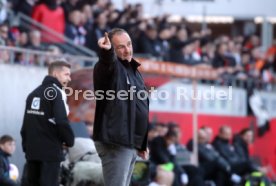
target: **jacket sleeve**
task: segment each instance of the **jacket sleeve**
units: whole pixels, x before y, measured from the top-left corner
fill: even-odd
[[[184,41],[181,41],[177,39],[173,39],[171,40],[171,44],[172,48],[179,49],[188,45],[200,39],[198,38],[190,38]]]
[[[110,78],[110,76],[112,76],[115,69],[116,58],[115,55],[114,50],[112,47],[110,50],[100,49],[98,56],[99,56],[99,59],[97,67],[95,67],[94,71],[97,71],[102,77],[103,78]]]
[[[100,49],[99,54],[99,60],[95,66],[93,71],[93,75],[94,87],[96,90],[103,90],[107,87],[108,87],[111,80],[113,80],[115,73],[116,59],[113,48],[112,48],[109,50]]]
[[[22,147],[24,153],[26,149],[26,140],[25,133],[26,119],[26,113],[27,107],[27,103],[26,101],[26,106],[24,116],[23,123],[20,131],[22,142]]]
[[[4,161],[0,156],[0,185],[3,186],[17,186],[16,182],[6,176],[5,175],[4,165]]]
[[[102,49],[101,48],[98,54],[99,58],[99,63],[102,63],[106,65],[112,66],[115,62],[116,59],[115,58],[114,48],[112,46],[112,48],[108,50]]]
[[[57,125],[57,130],[62,142],[63,142],[67,145],[65,146],[72,147],[74,144],[74,135],[72,130],[70,126],[69,125],[69,121],[66,113],[65,104],[63,100],[62,99],[61,93],[57,90],[57,95],[56,99],[53,100],[53,114],[55,119],[56,127]]]

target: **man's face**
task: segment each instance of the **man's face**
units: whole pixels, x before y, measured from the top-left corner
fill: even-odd
[[[53,76],[57,78],[60,83],[61,83],[63,87],[66,87],[71,80],[70,74],[71,76],[70,68],[66,67],[62,67],[62,69],[54,71]]]
[[[244,141],[248,144],[251,144],[253,140],[253,138],[254,136],[252,131],[247,131],[249,132],[246,132],[243,136]]]
[[[14,152],[16,147],[15,146],[15,142],[13,141],[9,141],[3,144],[1,144],[1,148],[2,150],[10,155],[12,155]]]
[[[122,33],[120,34],[115,34],[112,39],[112,43],[114,47],[116,55],[120,58],[120,59],[129,61],[130,62],[133,56],[133,53],[132,42],[128,34],[126,33]]]
[[[207,137],[208,142],[212,142],[211,141],[213,137],[213,130],[210,128],[206,128],[205,130]]]
[[[232,132],[231,128],[227,127],[226,126],[221,134],[221,137],[226,140],[231,140],[232,136]]]
[[[1,38],[5,40],[8,38],[8,27],[4,25],[0,27],[0,38]]]
[[[201,129],[198,131],[198,143],[200,144],[204,144],[208,142],[208,140],[207,135],[205,130]]]

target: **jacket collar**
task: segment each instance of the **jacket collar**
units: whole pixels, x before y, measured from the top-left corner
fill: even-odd
[[[47,75],[44,79],[42,83],[42,85],[46,85],[53,84],[53,83],[57,85],[60,89],[62,89],[62,85],[61,84],[58,80],[58,79],[52,76]]]
[[[134,70],[138,70],[137,69],[141,64],[136,61],[136,60],[132,58],[130,62],[126,61],[128,60],[123,60],[119,58],[117,59],[126,67],[130,66],[131,64],[131,66]]]

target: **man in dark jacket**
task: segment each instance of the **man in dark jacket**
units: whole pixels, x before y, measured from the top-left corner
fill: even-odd
[[[253,142],[254,135],[253,130],[249,128],[245,128],[238,133],[240,134],[235,135],[233,140],[233,144],[235,148],[237,153],[242,161],[247,162],[249,162],[251,168],[255,170],[257,170],[265,174],[268,172],[267,167],[262,167],[250,158],[249,150],[248,146]]]
[[[189,180],[188,181],[188,176],[182,167],[178,165],[176,161],[175,162],[175,157],[176,153],[177,153],[175,144],[177,140],[177,136],[176,132],[172,131],[168,131],[168,132],[164,137],[160,136],[152,140],[150,148],[150,158],[151,162],[157,166],[158,165],[163,165],[163,166],[171,164],[173,168],[172,172],[173,171],[175,176],[173,184],[173,186],[180,186],[184,184],[188,184]]]
[[[8,157],[12,155],[15,149],[15,144],[14,140],[11,136],[7,135],[3,135],[0,139],[0,185],[3,186],[17,186],[17,183],[13,180],[10,177],[9,170],[10,172],[10,166],[9,162]]]
[[[231,168],[228,162],[222,157],[220,155],[213,147],[209,142],[209,138],[207,132],[208,128],[206,126],[205,128],[201,128],[198,133],[198,155],[200,168],[202,169],[205,179],[209,179],[214,180],[217,186],[224,186],[229,185],[231,172]]]
[[[235,148],[230,142],[230,141],[232,138],[232,131],[230,127],[226,126],[222,126],[219,131],[219,134],[215,139],[213,143],[213,145],[223,158],[225,158],[228,163],[229,163],[231,167],[231,171],[237,173],[237,174],[242,176],[256,170],[254,166],[253,168],[250,162],[251,161],[241,159],[238,154]]]
[[[96,109],[93,136],[98,153],[102,161],[105,186],[117,185],[126,186],[130,185],[130,180],[137,155],[146,160],[148,154],[147,147],[148,114],[149,108],[145,85],[141,75],[137,68],[141,65],[132,58],[133,49],[131,39],[124,29],[114,28],[109,34],[105,33],[105,37],[99,39],[98,44],[100,49],[99,60],[94,69],[94,87],[96,98]],[[124,93],[123,98],[121,93]]]
[[[67,116],[69,111],[66,101],[66,95],[62,88],[66,86],[70,80],[70,65],[64,61],[57,61],[51,63],[48,70],[49,71],[49,75],[45,77],[41,85],[29,94],[26,101],[26,106],[23,124],[21,129],[22,145],[27,161],[27,174],[29,186],[58,186],[58,178],[60,166],[60,162],[64,160],[63,151],[63,146],[72,147],[74,142],[74,136],[69,124]]]

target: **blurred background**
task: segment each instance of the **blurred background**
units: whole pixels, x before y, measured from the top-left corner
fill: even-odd
[[[228,126],[232,130],[229,141],[244,128],[250,129],[253,133],[253,139],[246,144],[249,156],[261,166],[266,167],[266,176],[273,180],[276,169],[276,53],[276,7],[275,0],[139,0],[0,0],[0,135],[9,134],[15,138],[17,149],[11,160],[18,168],[21,177],[25,159],[21,147],[21,139],[19,133],[22,124],[26,98],[29,93],[40,84],[47,73],[47,67],[52,60],[58,58],[64,58],[69,61],[73,68],[71,87],[76,90],[82,90],[77,101],[73,94],[68,101],[70,108],[70,121],[83,123],[87,126],[93,128],[95,100],[85,100],[82,95],[85,90],[93,90],[93,67],[97,61],[97,40],[114,27],[119,27],[127,30],[133,41],[134,56],[141,64],[140,70],[148,88],[153,88],[170,92],[169,98],[165,100],[159,99],[150,99],[150,132],[154,131],[153,138],[159,136],[165,136],[169,126],[177,125],[181,132],[179,143],[186,145],[191,138],[196,145],[199,139],[199,130],[203,127],[209,127],[212,131],[211,140],[220,135],[222,126]],[[218,91],[224,91],[228,93],[226,99],[200,100],[190,98],[180,100],[176,98],[176,90],[180,87],[192,91],[209,91],[211,86],[215,88],[214,94]],[[191,164],[200,166],[199,148],[195,145],[191,152]]]

